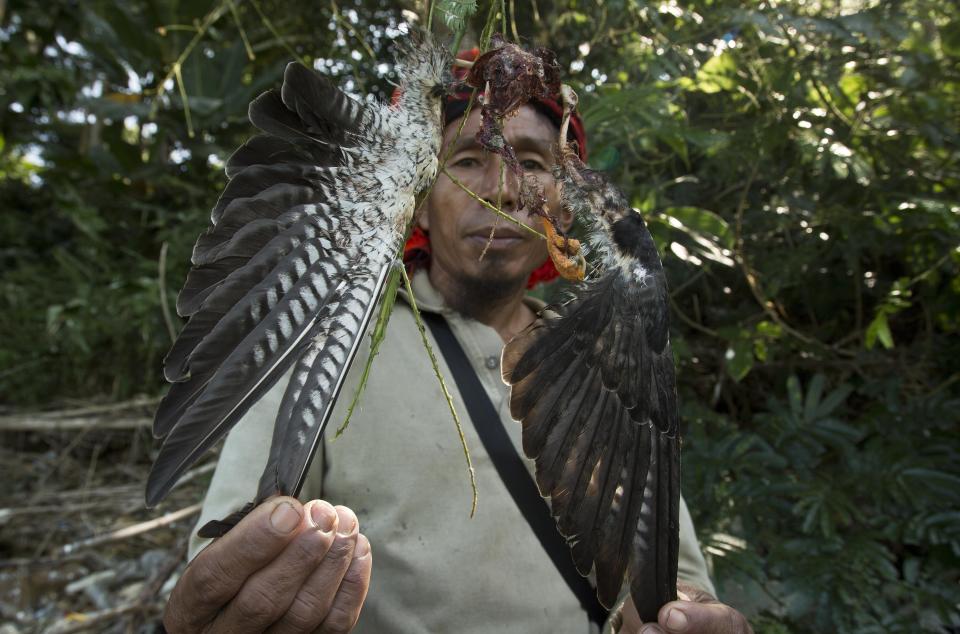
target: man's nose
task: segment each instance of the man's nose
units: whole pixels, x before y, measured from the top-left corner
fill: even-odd
[[[499,155],[492,154],[485,164],[480,191],[476,192],[479,196],[492,205],[496,207],[499,199],[500,208],[505,211],[516,211],[519,205],[519,181]]]

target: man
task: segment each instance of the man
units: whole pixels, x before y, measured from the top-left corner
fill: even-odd
[[[260,506],[227,534],[197,555],[172,593],[163,621],[170,632],[344,631],[385,632],[589,632],[592,627],[579,602],[541,546],[497,474],[475,430],[476,421],[464,420],[464,432],[472,453],[480,498],[476,517],[469,519],[470,486],[459,441],[408,307],[399,301],[357,414],[340,439],[326,439],[303,490],[304,498],[322,497],[344,503],[357,511],[315,499],[304,505],[290,498],[275,498]],[[530,275],[544,263],[546,251],[543,241],[496,217],[446,176],[438,178],[417,224],[429,246],[429,267],[414,274],[413,289],[421,309],[445,317],[517,447],[521,428],[510,420],[498,364],[501,345],[530,324],[541,305],[525,296]],[[286,381],[282,379],[237,426],[226,441],[199,523],[228,514],[252,497],[269,448],[273,419]],[[670,604],[660,612],[660,625],[668,632],[750,632],[745,620],[735,610],[711,600],[712,589],[685,505],[681,510],[680,580],[688,600]],[[450,173],[482,198],[527,223],[515,179],[507,175],[501,192],[501,160],[483,151],[474,139],[481,118],[472,112],[446,163]],[[559,193],[550,173],[559,120],[555,103],[524,107],[505,123],[505,134],[527,172],[539,177],[552,210],[558,211]],[[447,105],[443,157],[454,139],[465,108],[461,98]],[[628,604],[615,618],[625,632],[657,632],[656,625],[641,626]],[[344,396],[352,395],[363,361],[362,355],[347,380]],[[441,368],[458,405],[463,402],[442,359]],[[337,405],[332,425],[343,419],[346,397]],[[372,577],[371,543],[377,551],[377,574]],[[369,588],[363,619],[356,622]],[[203,545],[194,541],[191,555]]]

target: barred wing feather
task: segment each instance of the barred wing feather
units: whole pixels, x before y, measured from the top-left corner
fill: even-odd
[[[368,137],[378,129],[379,111],[354,101],[321,76],[297,63],[288,65],[281,90],[263,94],[250,105],[250,119],[262,132],[236,151],[227,164],[228,185],[212,212],[212,225],[198,240],[192,256],[193,266],[177,302],[178,313],[190,318],[165,360],[165,377],[174,383],[155,415],[154,434],[165,439],[147,483],[147,504],[155,505],[167,494],[183,471],[230,430],[256,400],[293,365],[297,377],[307,373],[296,395],[288,389],[281,415],[287,418],[305,411],[304,394],[323,383],[311,378],[313,369],[342,373],[369,318],[369,310],[357,310],[357,298],[372,305],[389,258],[381,256],[392,245],[391,236],[381,239],[380,249],[372,249],[364,215],[342,213],[349,196],[342,183],[349,176],[356,154],[378,140]],[[307,403],[331,402],[336,394],[335,384],[312,393]],[[297,478],[274,474],[263,479],[298,488]],[[307,453],[298,452],[288,468],[299,471],[296,461],[309,461]],[[278,433],[304,433],[287,425],[278,425]],[[305,431],[319,435],[323,422]],[[325,335],[339,328],[335,342]],[[352,238],[367,234],[363,246]]]

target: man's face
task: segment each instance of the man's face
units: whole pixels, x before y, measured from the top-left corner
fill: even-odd
[[[525,283],[530,273],[547,259],[545,243],[542,239],[498,216],[472,198],[448,177],[441,173],[427,201],[425,211],[419,219],[419,226],[429,233],[431,245],[431,279],[466,290],[478,285],[512,290]],[[550,211],[555,214],[559,211],[559,191],[551,171],[553,160],[552,146],[557,142],[558,129],[552,122],[529,106],[523,106],[518,113],[504,122],[504,136],[513,147],[526,174],[535,176],[543,187]],[[479,109],[474,107],[446,164],[447,170],[481,198],[496,207],[501,173],[501,158],[486,151],[474,140],[481,121]],[[520,200],[517,179],[504,169],[500,207],[504,212],[542,232],[540,219],[528,217],[528,210],[517,211]],[[446,155],[460,125],[460,118],[445,128],[441,158]],[[571,222],[569,217],[561,219],[566,227]]]

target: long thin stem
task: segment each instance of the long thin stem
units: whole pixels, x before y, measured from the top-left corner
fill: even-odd
[[[296,52],[289,44],[284,36],[277,30],[269,19],[264,13],[256,0],[250,0],[252,5],[258,14],[264,24],[271,33],[284,47],[293,58],[296,59],[305,65],[308,65],[307,60],[299,56]]]
[[[195,47],[205,35],[209,29],[228,9],[228,4],[225,0],[205,16],[194,36],[181,52],[167,73],[159,82],[154,102],[149,113],[149,118],[154,119],[162,97],[167,91],[167,83],[173,80],[175,76],[179,77],[181,66],[189,56]],[[179,86],[183,91],[182,79]],[[188,119],[188,128],[191,128]]]
[[[334,19],[338,24],[347,29],[347,30],[366,52],[371,61],[376,61],[376,55],[371,47],[351,23],[347,20],[345,20],[335,1],[331,1],[331,7]]]
[[[419,332],[451,414],[455,422],[457,431],[467,464],[472,493],[472,501],[470,515],[471,519],[475,514],[478,502],[478,494],[474,469],[460,419],[457,413],[451,396],[439,367],[439,363],[426,335],[426,331],[412,288],[409,277],[405,268],[401,266],[400,270]]]
[[[516,13],[515,0],[510,0],[509,9],[510,7],[511,27],[511,31],[515,42],[519,44],[520,42],[520,38],[517,27],[516,17]]]
[[[451,49],[452,53],[455,55],[459,52],[459,48],[461,44],[461,42],[466,30],[466,25],[456,33]]]
[[[370,351],[352,400],[345,415],[343,422],[336,431],[334,438],[339,438],[346,429],[359,402],[368,381],[374,359],[378,354],[380,346],[385,338],[387,326],[395,304],[396,295],[400,278],[399,271],[395,269],[390,271],[381,296],[381,307],[373,330],[370,334],[371,340]],[[393,266],[403,268],[402,251],[397,257],[397,261]]]
[[[255,55],[245,30],[242,25],[238,11],[234,0],[226,0],[235,21],[249,61],[255,61]]]
[[[181,71],[181,67],[179,63],[177,63],[174,68],[176,81],[181,97],[184,109],[184,113],[187,127],[188,136],[192,139],[195,135],[192,123],[192,119],[190,110],[188,97],[183,80]]]
[[[457,142],[462,134],[463,130],[472,110],[478,90],[474,88],[468,101],[466,110],[461,118],[457,131],[454,137],[448,145],[448,149],[440,163],[440,170],[444,170],[447,162],[454,151]]]
[[[502,199],[505,171],[505,163],[501,160],[500,165],[498,188],[498,193],[496,206],[498,209],[502,209]],[[487,241],[477,261],[482,261],[486,254],[494,238],[497,227],[499,223],[500,217],[497,216]]]
[[[453,152],[457,142],[461,135],[471,111],[477,91],[478,90],[474,89],[469,99],[464,115],[461,117],[459,126],[453,139],[448,145],[447,151],[439,162],[438,173],[445,170],[446,163],[449,159]],[[414,217],[418,217],[421,207],[429,197],[438,179],[436,175],[419,200]]]
[[[471,190],[461,181],[451,174],[445,167],[442,171],[447,177],[464,191],[472,198],[488,209],[492,211],[504,219],[545,240],[546,236],[540,232],[526,224],[510,216],[485,200]]]
[[[479,46],[481,52],[486,51],[489,47],[490,40],[492,36],[496,20],[497,13],[496,9],[501,2],[501,0],[492,0],[490,6],[484,27],[483,28],[481,34]]]
[[[162,314],[171,342],[175,342],[177,332],[174,326],[171,312],[168,303],[166,288],[166,263],[168,248],[168,244],[165,240],[162,244],[159,256],[158,269],[158,288]]]

